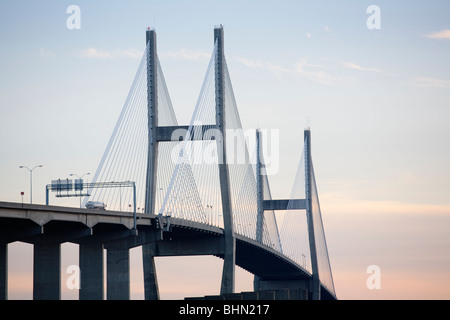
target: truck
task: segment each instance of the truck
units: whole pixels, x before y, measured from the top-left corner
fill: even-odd
[[[102,203],[103,202],[93,201],[88,201],[85,206],[88,209],[102,210],[106,210],[106,204]]]

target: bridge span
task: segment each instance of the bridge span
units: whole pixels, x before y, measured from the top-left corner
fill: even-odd
[[[84,300],[116,299],[125,300],[130,298],[130,288],[129,249],[143,245],[151,256],[213,255],[223,259],[225,252],[224,230],[207,224],[176,218],[170,218],[169,232],[155,227],[158,216],[146,214],[136,214],[136,221],[133,213],[105,211],[43,205],[0,202],[0,299],[7,299],[8,281],[8,244],[17,241],[33,244],[33,299],[61,299],[61,273],[60,268],[61,244],[67,242],[79,244],[80,282],[79,299]],[[259,278],[259,290],[300,289],[310,292],[311,274],[296,263],[280,253],[253,240],[236,234],[236,264]],[[321,299],[333,299],[337,298],[321,285]],[[104,264],[106,262],[106,298],[103,292]],[[104,262],[103,249],[107,250],[107,258]]]
[[[38,299],[59,299],[61,291],[60,272],[61,243],[70,242],[79,244],[80,284],[80,299],[103,299],[103,267],[105,263],[102,252],[106,249],[106,299],[130,299],[129,249],[142,246],[145,300],[156,300],[160,298],[154,256],[213,255],[223,259],[220,295],[226,296],[235,293],[235,265],[239,266],[255,275],[254,290],[304,290],[304,296],[314,300],[336,298],[311,154],[311,133],[309,128],[304,129],[303,148],[290,197],[273,200],[268,177],[277,168],[275,158],[268,159],[267,150],[277,152],[275,143],[269,146],[263,142],[276,140],[277,134],[269,139],[265,129],[255,129],[248,138],[243,129],[225,56],[223,25],[214,28],[214,45],[202,87],[189,125],[179,125],[174,111],[158,55],[156,31],[149,28],[145,35],[146,47],[130,90],[108,144],[83,201],[83,207],[90,201],[105,203],[110,210],[106,211],[10,203],[0,203],[0,298],[7,298],[7,256],[8,242],[21,241],[33,244],[33,298]],[[134,204],[134,213],[123,212],[123,204]],[[122,189],[124,181],[133,185],[133,191]],[[113,184],[119,188],[92,188],[98,185],[107,186]],[[142,214],[136,213],[136,208],[140,208]]]

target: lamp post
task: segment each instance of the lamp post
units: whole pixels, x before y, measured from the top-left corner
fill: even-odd
[[[24,168],[28,170],[29,170],[30,174],[30,204],[32,204],[32,174],[33,170],[37,169],[35,168],[40,168],[44,166],[42,165],[36,165],[35,167],[31,169],[26,166],[19,166],[19,168]]]
[[[90,175],[90,173],[84,173],[84,174],[80,176],[76,174],[71,173],[71,174],[68,175],[71,176],[75,176],[79,178],[81,180],[82,180],[82,178],[86,175]],[[81,200],[82,194],[81,196],[82,190],[82,188],[80,188],[80,209],[81,207]],[[80,181],[81,182],[82,184],[82,181]]]

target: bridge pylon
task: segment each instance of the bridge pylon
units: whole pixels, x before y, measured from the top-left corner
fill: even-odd
[[[221,294],[229,294],[234,293],[235,283],[236,240],[234,234],[232,208],[230,192],[230,179],[227,161],[226,130],[225,87],[224,54],[224,31],[222,26],[214,28],[215,57],[214,64],[215,102],[215,128],[218,133],[215,138],[217,144],[218,156],[222,158],[218,160],[218,167],[224,231],[224,252],[223,257],[224,261],[221,285]],[[145,213],[153,214],[155,210],[155,202],[158,151],[158,143],[164,139],[157,140],[158,130],[165,130],[158,123],[158,87],[157,56],[156,31],[148,29],[146,33],[147,57],[147,91],[148,125],[148,149],[145,200]],[[144,278],[145,298],[149,300],[159,299],[159,294],[154,257],[154,246],[148,244],[143,246],[143,260]],[[184,125],[170,128],[172,133],[178,129],[185,129]],[[162,225],[161,219],[157,221]]]
[[[225,88],[224,55],[224,35],[223,26],[214,28],[214,42],[217,47],[215,63],[215,78],[216,128],[221,134],[221,138],[217,139],[217,147],[222,158],[218,160],[220,188],[224,225],[224,233],[225,249],[221,288],[221,294],[225,294],[234,293],[235,281],[235,262],[236,258],[235,254],[236,242],[233,229],[233,219],[230,192],[230,178],[227,161],[226,132],[226,127]]]
[[[147,164],[145,190],[145,214],[153,214],[155,211],[155,201],[157,170],[158,148],[158,142],[156,139],[156,132],[158,124],[158,98],[157,45],[156,31],[148,28],[146,34],[147,86],[147,111],[148,133],[148,145]],[[146,300],[159,300],[159,290],[156,271],[154,249],[152,244],[144,244],[142,248],[144,280],[144,295]]]
[[[265,290],[298,289],[307,290],[309,298],[315,300],[320,300],[322,291],[321,272],[329,273],[324,281],[334,296],[334,288],[326,245],[316,187],[311,154],[311,132],[308,127],[304,132],[304,147],[302,157],[295,180],[293,190],[290,199],[281,199],[275,200],[271,199],[269,184],[264,172],[264,163],[262,147],[262,136],[260,130],[256,131],[256,148],[257,152],[256,163],[257,201],[257,227],[256,240],[261,244],[264,215],[264,211],[287,211],[289,216],[285,216],[287,224],[300,225],[296,217],[293,221],[292,216],[298,217],[302,212],[306,213],[304,220],[306,224],[303,230],[297,230],[299,233],[303,231],[307,236],[309,258],[311,277],[306,279],[290,279],[284,275],[277,277],[266,278],[255,275],[254,282],[254,291]],[[282,241],[282,252],[295,258],[299,256],[300,245]],[[302,192],[298,192],[298,186],[303,184]],[[302,253],[302,258],[307,259],[306,255]],[[299,237],[295,237],[293,241],[298,241]],[[263,192],[267,188],[269,192]],[[297,252],[292,253],[292,249]]]

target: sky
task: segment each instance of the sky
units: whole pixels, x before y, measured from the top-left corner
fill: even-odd
[[[244,128],[271,128],[280,130],[280,168],[269,179],[274,199],[289,196],[303,144],[303,129],[311,127],[312,154],[324,226],[337,296],[341,299],[450,299],[450,95],[450,2],[446,1],[284,1],[80,1],[22,1],[2,0],[0,4],[0,201],[20,202],[29,200],[29,173],[18,166],[44,165],[33,172],[33,203],[45,204],[45,185],[55,179],[95,172],[125,100],[145,46],[145,31],[148,26],[155,28],[158,38],[158,54],[179,123],[189,123],[213,47],[213,27],[223,23],[225,32],[225,53],[236,99]],[[220,289],[221,260],[211,257],[157,258],[157,266],[162,298],[169,299],[217,294]],[[15,243],[9,249],[9,298],[14,299],[32,298],[32,246]],[[132,249],[132,298],[143,299],[140,252]],[[252,291],[252,276],[238,269],[236,291]],[[76,245],[63,244],[63,267],[77,263]],[[370,289],[367,284],[370,266],[379,266],[380,288]],[[70,5],[77,5],[80,10],[78,30],[67,27],[72,11],[67,12]],[[64,200],[51,198],[52,204],[78,206],[78,199]],[[75,293],[63,287],[63,298],[72,299]]]

